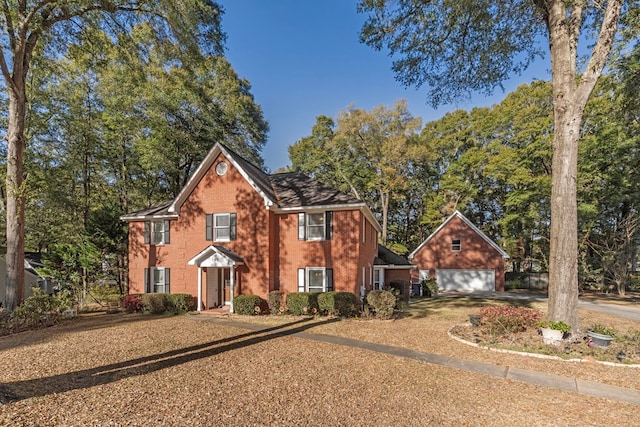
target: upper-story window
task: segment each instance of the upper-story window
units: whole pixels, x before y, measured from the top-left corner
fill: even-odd
[[[160,244],[166,244],[170,243],[170,220],[159,220],[157,221],[146,221],[145,223],[144,238],[145,244],[151,244],[155,245]]]
[[[298,240],[332,240],[332,230],[333,212],[331,211],[324,212],[306,213],[302,212],[298,214]]]
[[[451,250],[454,251],[461,251],[461,240],[459,239],[452,239]]]
[[[236,240],[237,230],[237,213],[218,213],[214,214],[206,214],[206,240],[221,241],[229,241]]]

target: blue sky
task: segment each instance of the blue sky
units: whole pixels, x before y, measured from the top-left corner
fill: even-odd
[[[273,172],[290,164],[287,148],[303,137],[310,135],[317,116],[324,115],[335,118],[350,105],[367,110],[383,104],[391,108],[397,99],[406,99],[412,116],[422,118],[423,124],[438,119],[448,112],[459,108],[469,110],[476,106],[490,106],[499,102],[518,85],[536,79],[549,79],[549,62],[541,60],[522,76],[516,76],[505,84],[505,93],[498,89],[492,97],[477,96],[467,102],[455,105],[442,106],[435,110],[426,104],[426,90],[406,88],[396,81],[391,68],[392,59],[384,52],[379,52],[359,42],[359,33],[366,16],[356,13],[357,0],[218,0],[225,10],[222,20],[223,29],[227,35],[226,56],[240,77],[248,80],[252,87],[251,91],[270,126],[268,140],[262,154],[267,168]]]

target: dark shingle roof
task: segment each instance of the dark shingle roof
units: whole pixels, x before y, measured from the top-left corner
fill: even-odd
[[[277,198],[276,201],[280,207],[284,208],[291,207],[305,207],[362,203],[359,199],[338,190],[334,188],[323,184],[301,173],[295,172],[290,173],[283,173],[272,175],[270,177]]]
[[[240,166],[259,189],[270,199],[275,201],[276,197],[270,180],[270,176],[259,168],[245,159],[241,156],[230,149],[227,146],[220,144],[235,163]]]
[[[125,219],[132,219],[144,217],[163,216],[170,216],[168,209],[172,202],[167,202],[161,204],[152,206],[124,215],[120,218]]]
[[[411,266],[412,264],[406,259],[402,256],[398,255],[382,245],[378,245],[378,256],[374,260],[374,265],[390,265],[403,266],[401,265]]]
[[[250,180],[256,190],[273,203],[282,208],[298,208],[357,204],[362,205],[362,201],[351,195],[319,182],[299,172],[282,173],[269,175],[224,145],[218,144],[223,153],[244,172],[245,176]],[[122,216],[122,220],[134,220],[149,217],[175,216],[172,206],[183,203],[189,192],[185,192],[186,187],[174,201],[150,207]],[[205,167],[206,158],[200,166]],[[215,146],[208,156],[215,151]],[[197,176],[191,178],[197,180]]]

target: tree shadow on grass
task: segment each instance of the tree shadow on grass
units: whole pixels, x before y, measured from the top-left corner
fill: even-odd
[[[141,321],[148,321],[161,318],[161,316],[152,316],[140,314],[129,314],[121,313],[117,314],[95,313],[90,314],[82,314],[78,317],[58,320],[58,323],[48,327],[35,328],[0,336],[0,351],[14,348],[53,340],[57,336],[69,333],[84,331],[95,331]]]
[[[145,375],[163,369],[180,365],[186,363],[283,337],[297,334],[315,326],[339,321],[339,319],[332,318],[319,322],[309,322],[313,319],[304,319],[278,326],[256,330],[227,338],[121,362],[88,369],[29,380],[0,383],[0,403],[6,403],[79,389],[83,389],[118,381],[126,378]]]

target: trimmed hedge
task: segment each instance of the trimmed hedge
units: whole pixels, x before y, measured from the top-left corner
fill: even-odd
[[[310,315],[315,314],[319,311],[318,302],[318,293],[302,292],[295,292],[286,294],[286,304],[290,313],[294,315]]]
[[[143,311],[154,314],[161,314],[166,311],[165,298],[166,294],[160,293],[146,293],[141,295],[142,301]]]
[[[353,293],[332,291],[319,294],[317,298],[318,303],[318,307],[321,313],[326,314],[344,316],[351,316],[355,310],[356,298]]]
[[[396,298],[391,291],[380,290],[372,290],[367,295],[366,299],[368,304],[375,311],[375,316],[384,319],[388,319],[392,317],[396,303]]]
[[[261,307],[263,304],[263,300],[259,296],[255,295],[240,295],[235,297],[233,301],[234,312],[237,314],[246,315],[259,315],[262,311]]]
[[[284,292],[282,291],[276,290],[268,293],[267,300],[269,311],[272,314],[278,314],[281,312],[281,308],[283,308],[283,298]]]
[[[146,293],[140,295],[142,310],[145,312],[155,314],[162,314],[168,312],[177,314],[187,312],[195,309],[195,299],[189,294],[177,294],[155,293]],[[132,300],[129,304],[129,308],[135,308],[135,300]],[[134,297],[139,295],[129,295]],[[129,309],[126,305],[125,308]]]
[[[172,311],[177,314],[181,313],[185,313],[189,311],[193,311],[196,305],[195,300],[193,296],[189,294],[166,294],[165,293],[166,297],[165,301],[166,311]]]

